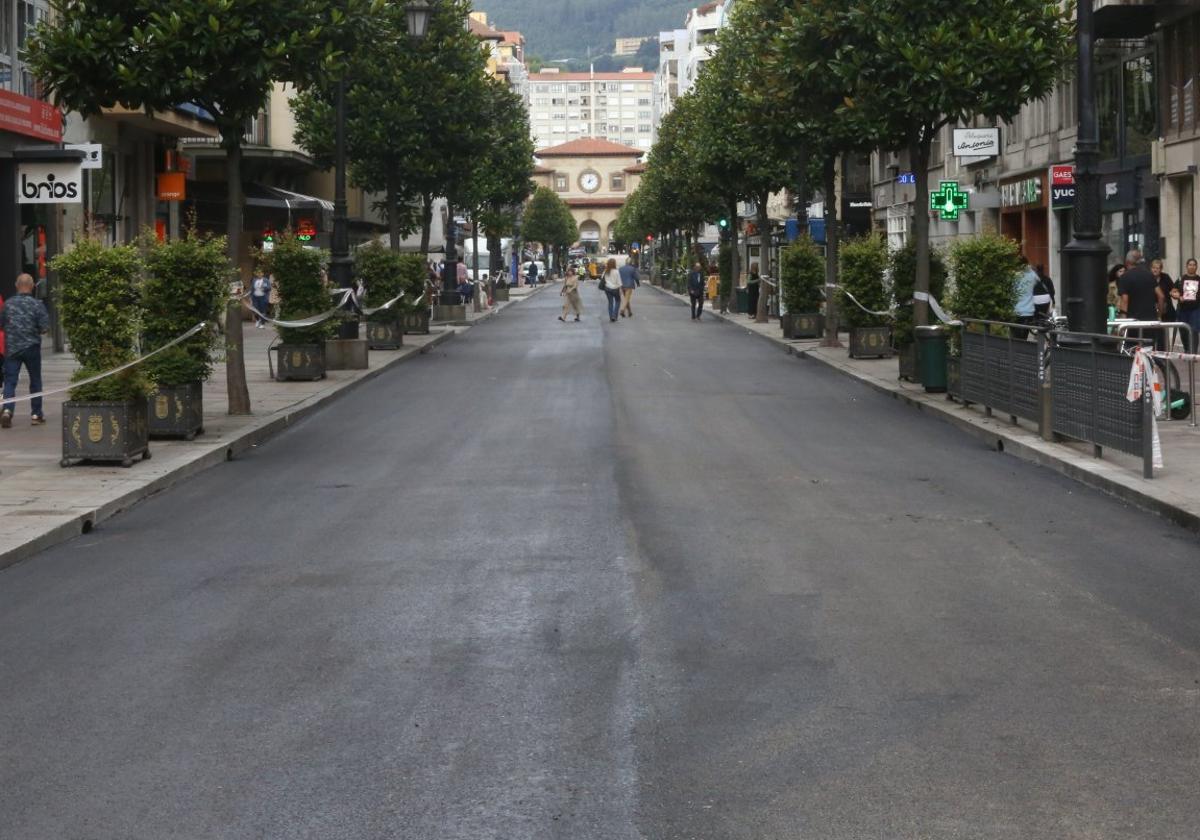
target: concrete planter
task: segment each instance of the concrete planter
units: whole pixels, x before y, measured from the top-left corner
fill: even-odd
[[[789,316],[791,329],[787,337],[791,339],[818,339],[824,337],[825,325],[825,320],[823,315],[819,313],[794,313]]]
[[[276,381],[313,381],[325,378],[326,366],[324,344],[282,344],[275,348],[277,356],[276,367]]]
[[[494,302],[506,302],[510,301],[510,291],[508,286],[496,286],[493,291],[493,298]]]
[[[62,408],[63,430],[63,454],[60,464],[65,467],[77,461],[118,462],[124,467],[131,467],[139,455],[143,460],[150,459],[147,411],[147,402],[140,399],[122,402],[65,402]]]
[[[430,334],[430,312],[426,307],[419,310],[407,312],[401,314],[400,319],[402,329],[405,334]]]
[[[182,438],[190,441],[203,431],[203,383],[196,382],[178,386],[161,386],[147,398],[149,438]]]
[[[852,327],[849,331],[849,357],[858,359],[865,358],[889,358],[893,355],[891,327]]]
[[[444,322],[456,324],[465,323],[467,319],[467,312],[465,304],[438,304],[433,307],[432,320],[436,322]]]
[[[337,339],[325,341],[325,364],[327,370],[364,370],[369,368],[369,360],[368,339]]]
[[[396,317],[389,321],[367,321],[367,339],[370,350],[392,350],[399,349],[403,344],[404,331],[400,318]]]

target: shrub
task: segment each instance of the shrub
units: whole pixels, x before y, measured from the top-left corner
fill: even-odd
[[[136,359],[135,347],[140,328],[141,312],[138,286],[141,263],[137,249],[133,246],[107,247],[94,239],[83,238],[69,251],[53,259],[51,266],[59,274],[60,286],[59,305],[62,322],[69,339],[72,352],[81,367],[71,379],[76,382],[119,367]],[[72,388],[70,398],[76,401],[123,401],[143,398],[150,392],[150,383],[140,365],[90,385]]]
[[[286,233],[277,240],[274,250],[268,255],[267,266],[273,276],[280,300],[280,320],[301,320],[321,314],[330,309],[333,303],[322,277],[324,253],[316,249],[306,248],[292,233]],[[328,337],[332,336],[336,326],[331,319],[311,327],[297,328],[277,328],[281,339],[285,344],[306,344],[321,343]]]
[[[365,303],[366,308],[376,308],[388,303],[403,291],[407,296],[388,310],[377,312],[368,317],[371,321],[393,322],[406,305],[411,305],[421,291],[414,294],[405,281],[406,262],[409,258],[385,247],[378,240],[358,249],[355,255],[355,275],[365,283],[367,291]],[[418,267],[424,264],[417,258]]]
[[[780,251],[780,277],[782,301],[789,314],[819,312],[823,298],[821,293],[825,282],[825,269],[824,260],[816,246],[806,235]]]
[[[146,353],[162,347],[203,320],[214,326],[224,308],[228,290],[229,269],[224,238],[199,234],[193,229],[183,238],[161,243],[154,241],[148,244],[145,256],[146,276],[142,285],[143,321],[143,345]],[[158,386],[177,386],[206,380],[211,372],[213,356],[218,340],[218,331],[214,328],[201,332],[145,362],[147,373]]]
[[[948,302],[957,317],[987,320],[1014,321],[1017,296],[1016,280],[1021,268],[1018,243],[1008,238],[992,232],[956,242],[950,252],[950,262],[954,276],[954,289]]]
[[[720,247],[718,260],[720,280],[719,287],[719,294],[726,302],[731,302],[733,297],[734,277],[734,251],[729,243],[723,242]]]
[[[888,255],[886,243],[879,234],[849,240],[841,245],[839,256],[841,286],[866,308],[875,311],[887,311],[891,304],[885,283]],[[842,298],[842,321],[849,327],[874,327],[887,326],[890,321],[889,317],[868,314],[847,297]]]
[[[892,253],[890,263],[892,282],[892,293],[896,306],[894,341],[898,346],[913,342],[913,299],[916,271],[916,241],[910,240],[901,248]],[[947,273],[943,256],[938,249],[930,247],[930,294],[942,304],[945,292]]]

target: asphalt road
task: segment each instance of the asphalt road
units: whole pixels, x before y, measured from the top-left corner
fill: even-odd
[[[595,289],[585,289],[585,321],[559,324],[553,290],[520,304],[425,357],[389,372],[241,460],[220,467],[0,576],[0,839],[203,840],[210,838],[679,839],[1195,838],[1200,830],[1200,544],[1185,532],[1046,471],[989,450],[933,419],[716,321],[690,322],[686,307],[644,289],[630,321],[608,324]]]

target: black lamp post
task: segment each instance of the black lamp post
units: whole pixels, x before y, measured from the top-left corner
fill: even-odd
[[[1093,3],[1089,0],[1077,3],[1077,95],[1078,121],[1074,175],[1076,187],[1072,240],[1063,249],[1068,259],[1067,312],[1070,328],[1077,331],[1096,333],[1107,333],[1107,293],[1106,272],[1109,247],[1101,238],[1101,205],[1099,172],[1099,135],[1094,86],[1093,52],[1094,44]]]
[[[347,167],[345,133],[346,111],[346,81],[343,77],[337,81],[335,92],[335,189],[331,243],[330,279],[337,288],[349,288],[353,280],[353,264],[350,254],[346,194],[346,171]],[[407,5],[405,10],[409,37],[415,44],[426,37],[433,8],[429,3],[418,0]]]

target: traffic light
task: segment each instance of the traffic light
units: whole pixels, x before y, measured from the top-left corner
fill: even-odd
[[[729,226],[729,220],[723,217],[718,220],[718,227],[722,230],[726,230]]]
[[[652,243],[654,239],[654,237],[651,233],[646,236],[646,240],[648,243]]]

